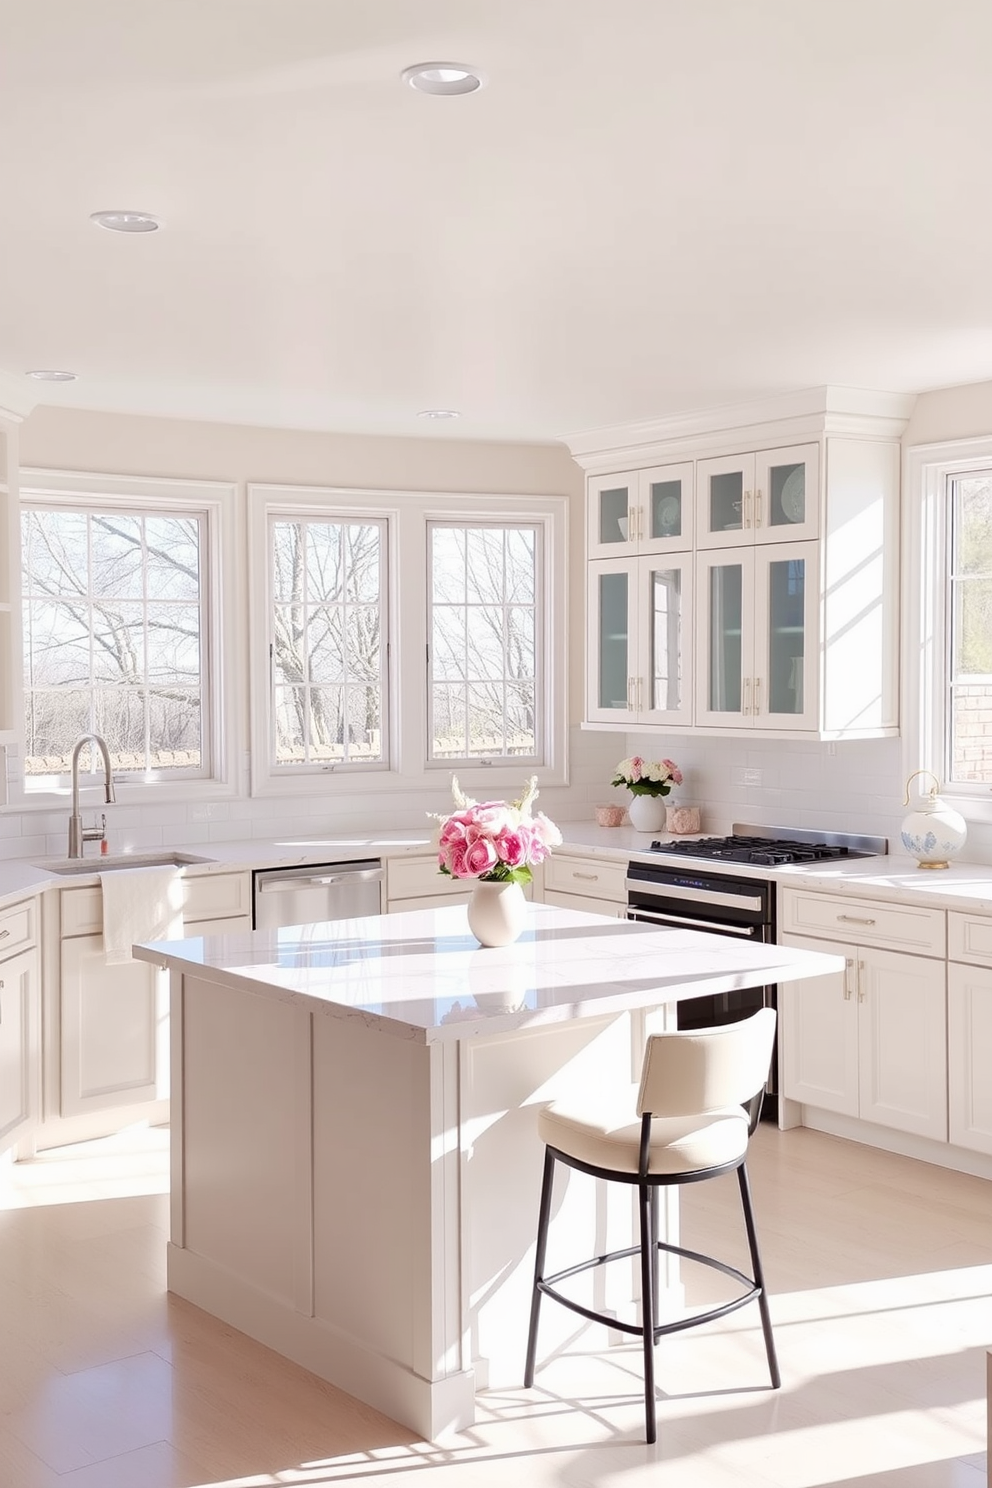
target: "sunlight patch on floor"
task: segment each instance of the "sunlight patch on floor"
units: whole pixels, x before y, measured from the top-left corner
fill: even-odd
[[[45,1151],[25,1161],[0,1160],[0,1211],[146,1195],[165,1194],[169,1192],[169,1129],[140,1123],[106,1138]]]

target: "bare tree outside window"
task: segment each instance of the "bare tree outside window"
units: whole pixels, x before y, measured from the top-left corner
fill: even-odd
[[[96,731],[107,740],[115,775],[202,774],[206,752],[204,732],[204,601],[202,571],[205,519],[201,516],[32,507],[22,512],[22,578],[26,777],[68,772],[73,744],[80,733]]]
[[[383,523],[304,518],[271,521],[270,540],[272,596],[272,662],[275,765],[284,767],[381,762],[384,758],[383,558]]]
[[[992,783],[992,470],[949,479],[950,544],[948,681],[949,705],[947,711],[949,780],[960,783],[973,782]]]
[[[430,759],[535,759],[539,748],[537,714],[541,664],[537,628],[540,530],[537,525],[517,526],[490,524],[450,526],[432,522],[430,530]]]

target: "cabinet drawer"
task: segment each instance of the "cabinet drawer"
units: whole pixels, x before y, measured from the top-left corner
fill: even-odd
[[[391,905],[394,900],[418,897],[459,896],[464,900],[471,888],[471,883],[440,874],[436,853],[428,855],[388,859],[386,865],[387,902]]]
[[[544,883],[546,892],[563,892],[588,898],[608,901],[613,904],[625,904],[627,897],[626,885],[627,863],[610,860],[577,857],[567,854],[551,855],[544,863]]]
[[[4,959],[37,942],[37,915],[38,903],[37,899],[30,899],[5,908],[0,914],[0,959]]]
[[[950,911],[948,915],[948,959],[992,968],[992,916],[982,916]]]
[[[194,924],[200,920],[250,915],[250,875],[245,873],[207,875],[184,879],[184,924]],[[103,933],[102,890],[99,884],[61,890],[61,932],[63,937]]]
[[[239,916],[252,916],[250,876],[247,872],[205,874],[185,877],[184,922],[190,924],[209,919],[221,919]]]
[[[946,943],[945,912],[918,906],[900,905],[785,889],[783,896],[780,931],[828,937],[899,951],[909,950],[927,956],[944,957]]]

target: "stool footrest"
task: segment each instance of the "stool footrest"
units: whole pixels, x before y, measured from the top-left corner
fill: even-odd
[[[663,1336],[727,1316],[761,1296],[763,1289],[754,1279],[718,1259],[666,1242],[658,1241],[655,1248],[716,1269],[745,1287],[744,1293],[724,1303],[670,1323],[655,1325],[652,1331],[656,1342]],[[589,1308],[556,1290],[557,1284],[571,1277],[603,1265],[640,1254],[640,1246],[631,1247],[593,1257],[535,1282],[536,1289],[586,1319],[637,1337],[644,1337],[644,1325],[627,1323]]]

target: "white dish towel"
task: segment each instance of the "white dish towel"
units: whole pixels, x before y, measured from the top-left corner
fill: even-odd
[[[181,938],[183,931],[183,881],[179,870],[173,867],[150,867],[118,870],[100,875],[103,895],[103,932],[105,956],[108,965],[131,961],[131,948],[134,943]]]

